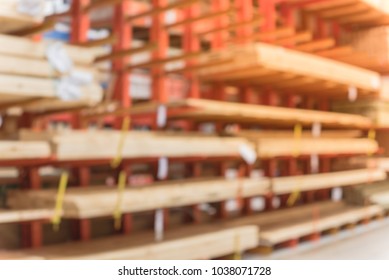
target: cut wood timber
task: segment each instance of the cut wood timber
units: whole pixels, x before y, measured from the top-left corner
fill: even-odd
[[[275,178],[237,179],[228,180],[223,178],[193,180],[171,181],[139,187],[127,187],[123,193],[121,210],[126,213],[154,210],[155,209],[180,207],[203,203],[217,202],[230,199],[263,196],[271,192],[277,195],[292,193],[298,188],[300,192],[321,189],[346,186],[382,180],[386,179],[386,172],[376,169],[370,170],[363,169],[357,170],[318,174]],[[93,218],[105,216],[110,216],[114,213],[118,195],[117,190],[110,187],[92,187],[88,188],[69,188],[64,198],[63,213],[64,218]],[[7,198],[7,205],[12,209],[55,208],[57,190],[53,189],[35,191],[10,191]]]
[[[40,220],[47,220],[53,217],[55,212],[54,209],[40,209],[18,210],[4,210],[0,209],[0,224],[9,223],[17,223],[29,221]]]
[[[261,228],[260,237],[260,244],[264,246],[273,246],[289,240],[296,239],[315,233],[320,233],[327,229],[336,228],[348,224],[357,222],[369,218],[383,214],[383,208],[376,206],[359,207],[348,205],[342,202],[324,202],[275,211],[237,219],[229,223],[242,226],[247,224],[259,226]]]
[[[164,240],[159,242],[154,241],[155,237],[153,232],[144,232],[133,234],[130,236],[120,236],[98,239],[86,242],[76,242],[52,246],[40,249],[11,252],[9,256],[5,253],[0,256],[3,259],[21,258],[34,259],[51,259],[58,260],[67,259],[74,260],[78,259],[111,260],[157,260],[200,259],[211,259],[235,253],[238,251],[243,252],[249,249],[254,248],[258,245],[259,231],[257,226],[249,226],[231,227],[227,224],[216,224],[212,226],[208,225],[203,225],[189,226],[167,230],[164,236]]]
[[[330,128],[369,128],[373,124],[368,118],[354,115],[330,112],[324,112],[312,110],[296,109],[277,107],[226,102],[209,100],[193,99],[187,99],[182,101],[172,102],[165,105],[173,112],[168,114],[168,118],[173,119],[191,119],[199,121],[220,121],[236,123],[244,123],[267,124],[276,125],[282,127],[293,127],[297,122],[305,126],[310,126],[315,123],[320,123],[323,127]],[[125,113],[140,114],[148,112],[156,112],[159,104],[153,103],[145,103],[147,104],[134,105],[130,111],[122,112]],[[186,111],[182,110],[174,112],[174,108],[189,108]],[[123,113],[117,111],[118,114]]]
[[[30,27],[34,25],[38,25],[43,22],[44,18],[44,1],[42,0],[37,3],[36,11],[39,12],[35,15],[32,15],[25,13],[20,12],[19,8],[20,4],[18,0],[2,0],[0,3],[0,33],[6,33],[13,32]]]
[[[389,24],[389,6],[387,1],[363,0],[335,0],[323,1],[308,2],[302,9],[311,14],[317,15],[325,19],[335,21],[342,25],[350,26],[351,25],[361,27],[366,27],[386,25]]]
[[[150,157],[154,158],[165,157],[224,157],[222,156],[240,157],[240,149],[244,146],[251,148],[252,146],[247,140],[233,137],[222,137],[194,136],[177,133],[168,133],[140,132],[132,131],[127,133],[125,139],[121,155],[124,159],[137,158],[146,158]],[[118,148],[122,133],[113,131],[71,131],[60,133],[44,133],[29,131],[21,131],[20,135],[20,139],[29,140],[38,140],[50,141],[53,147],[54,154],[58,160],[77,160],[100,159],[109,159],[117,157]]]
[[[41,141],[0,141],[0,160],[28,159],[48,158],[51,156],[51,152],[49,144],[45,142]]]
[[[344,196],[346,201],[349,203],[359,205],[365,205],[371,203],[377,204],[386,209],[389,209],[389,181],[382,181],[384,182],[373,183],[346,188]]]
[[[46,55],[48,47],[51,42],[36,42],[26,38],[19,37],[0,34],[0,54],[4,55],[21,57],[37,59],[46,59]],[[89,66],[94,62],[97,56],[101,55],[106,54],[106,51],[101,48],[88,48],[68,45],[64,44],[64,48],[71,59],[75,64],[80,65],[85,65]]]
[[[253,141],[265,138],[294,138],[294,132],[291,130],[241,130],[237,132],[232,132],[228,134],[234,136],[247,138]],[[320,133],[320,138],[332,138],[336,139],[341,138],[358,138],[362,137],[362,132],[359,130],[325,130]],[[302,133],[301,137],[310,139],[312,138],[316,138],[311,131],[304,130]]]
[[[292,88],[301,93],[315,95],[321,94],[326,95],[331,95],[335,98],[347,98],[350,85],[354,86],[359,92],[359,96],[377,96],[381,88],[381,80],[379,74],[375,72],[332,60],[306,53],[296,51],[262,43],[255,43],[226,50],[205,54],[199,58],[199,63],[208,63],[214,60],[220,60],[229,58],[233,58],[233,62],[221,66],[217,66],[201,69],[197,72],[198,76],[206,81],[223,81],[234,83],[245,81],[250,84],[268,84],[267,78],[272,75],[279,75],[279,80],[273,86],[277,88],[284,89]]]
[[[314,154],[318,155],[335,154],[373,154],[378,151],[379,147],[375,140],[367,139],[352,139],[314,138],[309,139],[307,138],[300,139],[288,138],[265,138],[252,141],[256,147],[258,157],[263,158],[267,158],[283,156],[298,155],[309,155]]]
[[[16,105],[20,102],[30,101],[34,101],[38,99],[50,99],[53,101],[57,101],[66,104],[68,101],[61,101],[58,97],[58,86],[55,82],[55,80],[42,78],[30,77],[23,76],[25,77],[10,75],[0,74],[0,105]],[[89,101],[95,104],[101,101],[102,97],[102,88],[96,82],[91,84],[80,87],[81,95],[79,99],[74,102],[82,102]],[[68,102],[72,104],[72,101]]]

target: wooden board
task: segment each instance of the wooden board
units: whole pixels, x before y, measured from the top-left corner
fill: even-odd
[[[216,258],[235,253],[237,250],[242,251],[254,248],[258,245],[259,238],[259,231],[257,226],[250,226],[232,227],[227,224],[216,224],[212,226],[206,225],[189,226],[171,229],[165,232],[164,240],[160,242],[154,241],[154,234],[151,232],[134,233],[129,236],[118,236],[94,240],[86,242],[75,242],[52,246],[46,248],[11,252],[9,256],[5,253],[0,255],[0,259],[27,258],[27,259],[80,260],[84,259],[103,260],[163,260],[208,259]]]
[[[0,141],[0,160],[28,159],[48,158],[51,156],[51,152],[49,144],[45,142],[41,141]]]
[[[319,233],[325,230],[339,227],[348,224],[357,222],[369,218],[383,214],[383,209],[378,206],[372,206],[360,207],[348,205],[342,202],[322,202],[313,204],[274,211],[272,212],[259,214],[249,217],[240,218],[229,222],[237,226],[247,224],[259,226],[261,228],[260,237],[260,244],[266,246],[272,246],[290,240],[306,236],[315,233]]]
[[[166,104],[172,113],[167,116],[171,119],[191,119],[199,121],[220,121],[236,123],[249,123],[260,124],[284,127],[292,127],[296,124],[301,124],[305,126],[310,126],[315,123],[319,123],[326,128],[345,128],[349,129],[356,128],[367,128],[371,127],[373,123],[366,117],[349,114],[300,109],[296,109],[268,106],[247,104],[199,99],[188,99],[181,101]],[[146,104],[134,105],[130,112],[135,115],[147,112],[155,112],[159,104],[151,103]],[[187,110],[174,110],[178,108],[187,108]],[[118,114],[123,113],[119,111]]]
[[[46,59],[46,55],[48,47],[50,43],[45,41],[41,42],[36,42],[26,38],[0,34],[0,54],[8,56],[22,57],[34,59]],[[97,56],[101,55],[105,53],[101,48],[90,48],[74,46],[66,45],[65,43],[64,48],[66,52],[73,62],[77,65],[84,65],[89,66],[93,63]]]
[[[147,132],[131,131],[126,134],[124,146],[121,154],[123,158],[172,157],[204,157],[233,156],[240,157],[240,149],[244,146],[252,147],[248,140],[232,137],[221,138],[223,137],[194,136],[182,134],[176,134]],[[57,134],[43,133],[35,133],[31,131],[22,131],[19,139],[28,140],[46,140],[51,141],[54,152],[58,160],[67,160],[108,159],[116,157],[121,136],[121,132],[113,131],[71,131]]]
[[[0,74],[0,104],[5,105],[16,105],[21,102],[34,101],[37,99],[48,99],[52,101],[57,101],[53,104],[63,103],[65,107],[67,103],[72,103],[73,101],[61,101],[57,95],[57,85],[55,80],[49,79],[30,77],[21,77],[17,76]],[[81,95],[79,100],[74,101],[76,103],[85,103],[87,106],[89,103],[96,104],[96,101],[101,101],[103,93],[101,87],[96,83],[92,83],[92,84],[80,87]]]
[[[256,179],[233,179],[213,178],[196,180],[192,179],[180,181],[170,181],[162,183],[155,183],[147,186],[126,188],[123,194],[121,208],[123,212],[135,212],[152,210],[162,208],[169,208],[193,205],[195,204],[216,202],[230,199],[263,196],[271,192],[277,195],[291,193],[297,189],[302,192],[312,190],[346,186],[383,180],[387,177],[385,171],[362,169],[358,170],[328,173],[299,176],[283,177],[270,179],[266,178]],[[86,189],[82,188],[69,188],[64,199],[63,214],[65,218],[93,218],[103,216],[110,216],[114,213],[118,197],[117,189],[109,187],[91,187]],[[56,200],[56,189],[49,190],[29,191],[10,191],[7,198],[7,205],[13,209],[19,209],[54,208]]]
[[[329,138],[327,139],[323,138],[311,139],[306,138],[302,139],[284,138],[264,138],[253,142],[256,146],[257,155],[261,158],[267,158],[292,155],[310,155],[314,154],[318,155],[333,154],[372,154],[378,151],[379,147],[375,140],[367,139],[333,139]]]
[[[17,223],[36,220],[47,220],[53,217],[55,212],[54,209],[40,209],[18,210],[4,210],[0,209],[0,224],[7,223]]]
[[[227,59],[231,59],[231,63],[226,63],[220,66],[212,66],[198,70],[198,74],[201,79],[207,81],[223,81],[240,84],[243,81],[250,84],[256,85],[260,85],[269,83],[269,78],[273,77],[277,77],[277,82],[272,84],[276,88],[285,90],[292,88],[298,92],[313,95],[324,94],[331,95],[335,98],[347,98],[350,85],[357,88],[360,96],[376,96],[379,94],[381,87],[380,75],[375,72],[329,59],[301,52],[261,43],[256,43],[234,49],[234,48],[224,51],[220,51],[204,55],[199,61],[204,64]]]
[[[39,24],[43,22],[43,8],[42,11],[42,15],[34,17],[29,15],[20,13],[18,10],[18,0],[2,0],[0,3],[0,33],[12,32]],[[41,0],[41,5],[43,5],[45,1]]]
[[[290,130],[242,130],[235,132],[231,132],[227,134],[231,135],[235,135],[234,136],[247,138],[253,141],[265,138],[275,139],[280,138],[294,138],[294,132],[291,128]],[[358,130],[325,130],[320,133],[320,138],[329,138],[333,139],[350,138],[358,138],[362,137],[362,132]],[[308,139],[316,138],[311,131],[304,130],[301,135],[302,138],[310,138]]]
[[[351,188],[347,188],[345,192],[345,200],[350,203],[358,205],[365,205],[369,203],[373,203],[379,205],[385,209],[389,209],[389,185],[388,181],[382,181],[384,182],[372,183],[365,185],[359,185]]]

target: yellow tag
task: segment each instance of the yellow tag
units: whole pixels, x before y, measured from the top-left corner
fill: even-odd
[[[117,202],[115,208],[114,215],[113,213],[114,222],[114,226],[116,230],[120,230],[121,228],[121,224],[122,212],[121,207],[123,198],[123,194],[126,184],[126,173],[125,171],[121,171],[119,175],[118,186],[118,195]]]
[[[293,153],[294,157],[298,157],[300,154],[300,141],[302,137],[302,132],[303,128],[301,124],[296,124],[294,128],[294,142],[295,148]]]
[[[63,202],[68,182],[69,173],[65,172],[61,174],[56,200],[55,211],[54,215],[52,219],[53,228],[56,232],[57,231],[59,230],[59,226],[61,222],[61,217],[63,209]]]
[[[117,168],[120,164],[122,160],[122,153],[125,141],[125,138],[130,126],[130,119],[128,116],[124,118],[122,126],[121,134],[118,146],[117,154],[116,156],[111,163],[111,167],[113,168]]]
[[[240,236],[237,234],[235,238],[235,250],[234,257],[233,255],[234,260],[242,260],[241,246],[240,241]]]

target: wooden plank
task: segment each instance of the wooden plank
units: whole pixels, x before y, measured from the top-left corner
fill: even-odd
[[[294,138],[294,132],[291,130],[241,130],[237,132],[228,133],[231,135],[247,138],[254,141],[259,139],[266,138]],[[362,132],[359,130],[325,130],[320,133],[320,138],[358,138],[362,137]],[[304,130],[301,135],[302,138],[316,138],[311,131]]]
[[[257,226],[251,226],[231,227],[227,224],[215,224],[214,226],[204,225],[188,226],[169,230],[165,232],[163,241],[154,241],[154,232],[148,232],[135,233],[130,236],[119,236],[97,239],[86,242],[76,242],[50,246],[45,248],[13,252],[9,256],[5,253],[0,255],[0,259],[24,258],[47,259],[68,259],[123,260],[160,260],[211,259],[235,253],[237,250],[244,251],[256,247],[258,243],[259,232]]]
[[[267,106],[247,104],[208,100],[194,99],[187,99],[179,102],[172,102],[166,105],[173,111],[176,108],[191,108],[186,112],[179,112],[167,115],[172,119],[193,119],[201,121],[209,121],[222,120],[228,122],[245,123],[268,124],[277,125],[287,127],[293,126],[298,123],[306,126],[310,126],[315,123],[319,123],[324,127],[328,128],[332,127],[347,128],[370,128],[373,124],[368,118],[355,115],[330,112],[323,112],[312,110],[297,109]],[[140,105],[134,105],[130,111],[134,114],[137,114],[156,111],[158,105],[154,103],[149,103]]]
[[[292,138],[264,138],[252,142],[255,144],[258,157],[263,158],[267,158],[281,156],[288,156],[296,154],[301,155],[309,155],[314,154],[318,155],[333,154],[372,154],[377,152],[379,148],[376,141],[369,139],[331,139],[333,138],[325,139],[326,138],[311,139],[305,138],[296,140]]]
[[[233,156],[240,157],[240,148],[245,145],[251,147],[250,143],[244,139],[232,137],[221,138],[221,137],[194,136],[182,134],[157,133],[153,132],[141,132],[131,131],[126,134],[122,154],[123,158],[172,157],[202,157]],[[121,132],[113,131],[72,131],[55,134],[45,133],[35,133],[31,131],[21,131],[20,139],[27,140],[39,140],[51,141],[54,152],[58,160],[97,159],[108,159],[116,157],[121,136]]]
[[[29,58],[42,59],[46,59],[46,55],[47,49],[50,43],[45,41],[41,42],[36,42],[31,40],[27,38],[12,36],[0,34],[0,54],[12,56],[16,56]],[[64,48],[69,56],[75,64],[84,65],[91,65],[94,61],[96,57],[105,53],[105,51],[101,48],[89,48],[74,46],[66,45],[65,43]]]
[[[47,142],[39,141],[0,141],[0,160],[28,159],[41,158],[47,158],[51,156],[51,152],[50,147]]]
[[[221,178],[195,179],[163,182],[140,187],[129,187],[125,189],[122,198],[122,212],[129,213],[147,211],[156,209],[180,207],[203,203],[217,202],[230,199],[263,196],[271,192],[277,195],[291,193],[297,189],[304,191],[346,186],[368,182],[384,180],[387,174],[383,171],[376,169],[362,169],[357,170],[318,174],[275,178],[247,179],[233,179],[229,180]],[[116,189],[109,187],[91,187],[89,188],[69,188],[64,199],[63,214],[67,218],[93,218],[113,215],[115,208],[118,194]],[[56,201],[56,189],[49,190],[29,191],[10,191],[7,200],[7,205],[13,209],[19,209],[54,208]]]
[[[337,86],[345,88],[341,91],[335,87],[333,92],[339,97],[346,98],[348,93],[348,86],[353,85],[362,92],[375,96],[380,92],[381,82],[380,76],[378,73],[340,62],[310,54],[261,43],[256,43],[237,49],[232,49],[206,54],[199,58],[200,63],[208,63],[214,60],[218,60],[230,58],[235,59],[232,63],[199,70],[198,73],[199,77],[206,81],[220,80],[229,81],[236,80],[238,76],[240,80],[245,78],[248,82],[256,80],[259,75],[254,72],[261,69],[260,74],[264,71],[291,74],[297,75],[306,78],[315,79],[318,83],[329,82]],[[320,87],[311,88],[306,92],[320,92]],[[275,86],[276,87],[284,85],[281,79]],[[242,71],[246,71],[244,75]]]
[[[0,224],[9,223],[17,223],[29,221],[40,220],[47,220],[53,217],[55,212],[54,209],[40,209],[18,210],[4,210],[0,209]]]

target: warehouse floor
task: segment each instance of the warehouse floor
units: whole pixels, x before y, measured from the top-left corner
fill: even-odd
[[[307,242],[300,244],[297,248],[280,250],[269,256],[247,255],[247,259],[275,259],[315,260],[319,259],[330,260],[389,260],[389,220],[375,222],[364,226],[359,226],[354,229],[341,232],[335,235],[323,238],[319,241],[315,242]]]

